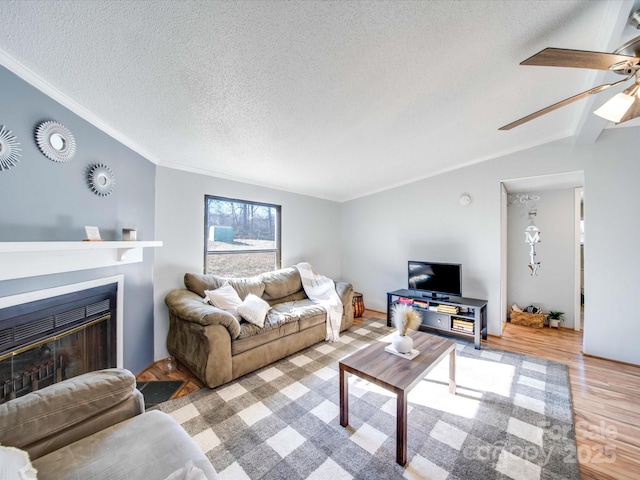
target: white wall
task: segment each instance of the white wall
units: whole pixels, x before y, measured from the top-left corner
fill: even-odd
[[[500,266],[500,181],[489,182],[489,178],[497,175],[487,168],[470,167],[343,204],[343,251],[342,256],[343,276],[353,283],[356,290],[364,294],[365,307],[386,312],[386,292],[407,287],[407,260],[417,260],[462,263],[462,291],[464,296],[489,300],[488,313],[490,318],[497,317],[500,271],[494,267]],[[462,193],[467,193],[473,198],[469,206],[460,206],[459,198]],[[491,324],[492,333],[499,332],[497,324]]]
[[[183,278],[186,272],[202,273],[204,258],[204,195],[214,195],[281,205],[282,223],[282,267],[290,266],[301,261],[308,261],[321,273],[335,280],[341,280],[340,249],[339,240],[340,220],[338,203],[232,181],[162,167],[158,167],[156,173],[156,238],[164,242],[163,247],[156,252],[154,278],[155,319],[154,324],[154,355],[156,360],[167,357],[166,342],[168,327],[168,314],[164,299],[169,290],[184,287]]]
[[[595,144],[574,146],[570,138],[512,154],[381,193],[347,202],[342,205],[342,277],[352,282],[356,290],[363,292],[366,308],[386,311],[386,292],[406,286],[406,263],[409,259],[459,262],[463,264],[463,295],[488,300],[489,334],[501,334],[500,286],[500,184],[502,180],[581,170],[585,171],[585,322],[584,351],[590,354],[632,363],[640,364],[640,353],[635,335],[638,323],[634,299],[640,290],[640,251],[635,244],[640,235],[640,225],[635,214],[637,182],[640,177],[640,161],[636,152],[640,127],[606,129]],[[468,207],[459,206],[458,199],[461,193],[469,193],[473,200]]]
[[[584,351],[589,354],[640,365],[640,352],[637,335],[639,320],[637,300],[640,292],[640,250],[637,243],[640,238],[640,224],[637,213],[638,183],[640,176],[640,157],[638,153],[638,142],[640,138],[640,128],[626,128],[615,131],[605,131],[601,142],[585,156],[586,169],[584,195],[585,242],[584,247],[585,316],[584,323]]]
[[[515,303],[522,307],[532,304],[541,307],[545,313],[553,310],[565,312],[563,323],[564,327],[573,328],[575,315],[574,308],[575,291],[574,278],[575,271],[574,260],[575,241],[574,202],[574,188],[567,188],[537,192],[527,192],[531,195],[538,195],[540,199],[529,207],[519,204],[513,204],[508,207],[508,254],[507,258],[508,268],[507,306]],[[532,276],[528,265],[530,261],[529,253],[530,245],[525,242],[525,229],[530,225],[529,212],[536,210],[536,215],[533,219],[535,226],[539,228],[541,241],[536,246],[536,260],[541,264],[536,276]]]

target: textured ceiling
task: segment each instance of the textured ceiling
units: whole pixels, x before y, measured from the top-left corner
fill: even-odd
[[[634,33],[624,23],[638,1],[370,1],[93,1],[3,1],[0,49],[2,64],[55,93],[67,105],[155,163],[339,201],[347,200],[566,136],[593,142],[606,123],[589,112],[612,95],[608,92],[564,108],[507,132],[497,130],[500,126],[601,83],[617,79],[616,74],[573,69],[519,66],[519,62],[548,46],[610,52]]]

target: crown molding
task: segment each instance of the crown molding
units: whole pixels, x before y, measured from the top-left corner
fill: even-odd
[[[113,127],[47,81],[39,75],[2,49],[0,47],[0,64],[25,81],[69,110],[122,144],[126,146],[149,161],[155,164],[159,164],[161,160],[127,136]]]

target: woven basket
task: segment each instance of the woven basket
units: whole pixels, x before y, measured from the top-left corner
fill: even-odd
[[[510,309],[510,318],[512,324],[523,325],[532,327],[537,328],[544,328],[544,319],[546,315],[542,313],[535,314],[535,313],[520,312]]]
[[[365,307],[364,306],[363,297],[362,293],[354,292],[354,294],[352,302],[354,313],[354,318],[358,318],[362,316],[364,312]]]

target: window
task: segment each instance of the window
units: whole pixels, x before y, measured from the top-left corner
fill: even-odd
[[[205,200],[205,273],[229,277],[247,277],[278,269],[281,261],[280,248],[280,206],[206,195]]]

